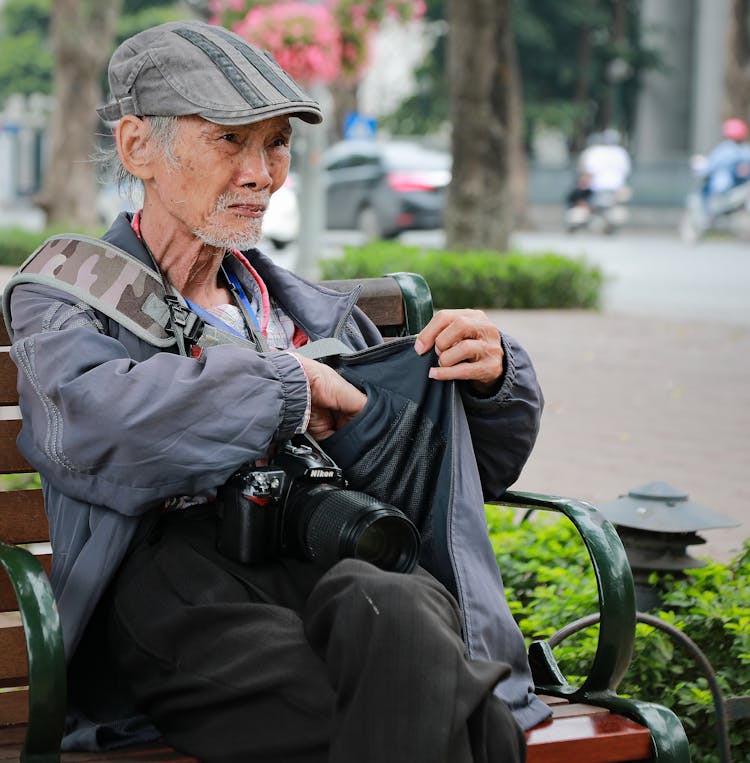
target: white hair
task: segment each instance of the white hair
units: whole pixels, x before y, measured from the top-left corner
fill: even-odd
[[[103,170],[104,175],[114,181],[119,190],[124,193],[135,206],[139,206],[137,199],[142,199],[143,193],[142,181],[130,173],[123,164],[114,142],[111,146],[101,148],[96,158]],[[148,123],[150,128],[147,138],[149,145],[149,150],[161,153],[166,161],[173,166],[177,166],[177,160],[174,154],[174,146],[180,123],[180,117],[174,116],[150,116],[141,118]]]

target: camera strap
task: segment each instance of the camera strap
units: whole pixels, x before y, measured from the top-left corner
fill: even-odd
[[[354,351],[339,339],[335,338],[323,338],[301,346],[295,349],[296,353],[315,360],[324,360],[336,356],[351,355]]]
[[[182,354],[189,354],[189,347],[196,346],[202,348],[229,343],[259,349],[256,343],[203,321],[190,307],[183,297],[172,288],[168,294],[159,273],[118,247],[106,241],[78,234],[60,234],[48,239],[28,257],[9,281],[4,291],[2,307],[9,333],[11,333],[10,300],[13,288],[22,283],[36,283],[63,291],[104,314],[147,343],[162,350],[177,347]]]

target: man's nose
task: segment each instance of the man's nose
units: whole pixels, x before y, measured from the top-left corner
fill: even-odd
[[[268,161],[264,154],[260,152],[254,152],[244,157],[237,181],[238,185],[261,189],[263,189],[271,185],[272,179]]]

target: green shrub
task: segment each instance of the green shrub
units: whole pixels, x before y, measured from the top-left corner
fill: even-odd
[[[379,276],[389,272],[403,271],[420,273],[429,284],[435,306],[445,308],[476,307],[490,309],[595,308],[599,303],[603,274],[598,267],[552,253],[530,254],[517,252],[501,253],[484,251],[470,252],[453,252],[438,250],[426,250],[393,242],[374,242],[363,247],[346,247],[343,257],[324,260],[320,263],[322,278],[327,279],[346,279]]]
[[[32,231],[18,227],[0,228],[0,265],[15,267],[19,265],[39,246],[49,237],[56,234],[67,232],[87,233],[92,236],[97,236],[104,232],[104,229],[95,231],[86,231],[74,226],[57,226],[48,227],[41,231]]]
[[[22,474],[10,474],[0,475],[0,491],[22,490],[39,488],[41,484],[38,473]]]
[[[492,540],[515,618],[527,639],[545,638],[571,622],[598,610],[595,579],[583,543],[568,520],[540,511],[530,521],[519,524],[517,511],[488,506],[487,511]],[[747,694],[750,677],[750,539],[740,554],[727,565],[709,562],[705,567],[689,571],[684,578],[666,580],[662,611],[651,613],[679,629],[696,643],[712,665],[725,697]],[[689,739],[693,763],[715,763],[718,759],[713,699],[706,681],[693,658],[663,632],[645,624],[638,623],[633,661],[617,692],[667,706],[681,719]],[[565,676],[577,685],[588,672],[596,647],[597,625],[573,635],[555,648],[555,656]],[[744,760],[750,746],[750,721],[742,720],[729,725],[733,760]]]

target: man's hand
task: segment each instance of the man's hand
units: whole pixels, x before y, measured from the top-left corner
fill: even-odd
[[[367,396],[328,366],[312,359],[297,354],[307,376],[311,393],[311,413],[307,431],[315,440],[323,440],[331,435],[362,410],[367,400]]]
[[[491,394],[495,392],[504,369],[504,354],[500,339],[500,332],[483,312],[474,309],[439,310],[416,338],[415,349],[420,355],[434,347],[439,359],[439,366],[430,369],[430,377],[439,380],[469,380],[479,394]]]

